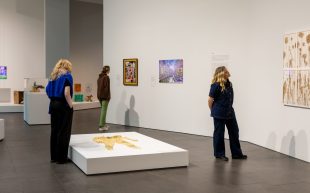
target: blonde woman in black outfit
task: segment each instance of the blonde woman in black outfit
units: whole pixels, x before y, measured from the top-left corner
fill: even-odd
[[[214,133],[213,137],[214,155],[218,160],[229,161],[225,154],[224,134],[226,125],[228,131],[231,151],[232,159],[247,159],[247,155],[244,155],[242,152],[239,140],[239,130],[233,106],[234,94],[232,84],[229,80],[230,74],[226,67],[222,66],[217,68],[214,74],[210,90],[208,102],[209,107],[211,111],[211,115],[214,121]]]

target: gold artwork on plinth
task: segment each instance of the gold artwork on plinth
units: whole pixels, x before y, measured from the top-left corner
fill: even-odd
[[[97,143],[104,144],[106,149],[109,150],[113,150],[115,144],[121,144],[131,148],[139,148],[139,147],[132,143],[127,141],[127,140],[132,141],[137,141],[139,140],[132,139],[125,137],[124,137],[120,135],[114,135],[116,136],[112,136],[106,137],[105,136],[99,137],[95,137],[94,136],[93,141]]]

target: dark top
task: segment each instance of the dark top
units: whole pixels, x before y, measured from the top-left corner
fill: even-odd
[[[221,91],[223,90],[218,82],[213,83],[211,86],[209,94],[210,97],[214,98],[214,101],[211,110],[211,116],[215,118],[224,119],[230,119],[234,117],[235,115],[233,107],[234,94],[232,85],[230,81],[228,80],[225,85],[225,90]]]
[[[110,100],[111,96],[110,89],[110,80],[108,75],[106,74],[101,73],[98,78],[97,83],[97,97],[99,101],[106,100]]]

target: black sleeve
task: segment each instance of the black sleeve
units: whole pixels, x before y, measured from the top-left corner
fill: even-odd
[[[71,86],[70,82],[68,82],[70,81],[66,79],[64,85],[64,87],[69,86]]]
[[[209,94],[210,97],[215,98],[217,97],[220,91],[220,85],[216,83],[213,83],[211,86]]]

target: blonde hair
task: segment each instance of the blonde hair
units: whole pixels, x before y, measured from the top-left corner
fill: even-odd
[[[223,91],[225,90],[225,84],[227,81],[226,77],[225,79],[225,75],[226,67],[225,66],[221,66],[217,68],[216,69],[214,75],[213,74],[212,84],[216,82],[218,82],[220,85],[222,89],[220,90]]]
[[[70,61],[66,59],[60,59],[56,64],[51,74],[51,80],[55,80],[56,79],[60,76],[68,72],[70,72],[71,74],[72,69],[72,65]]]

